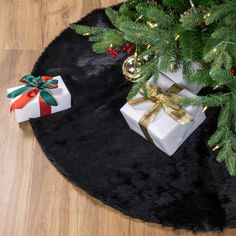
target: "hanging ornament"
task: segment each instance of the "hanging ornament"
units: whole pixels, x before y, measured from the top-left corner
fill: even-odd
[[[115,49],[111,46],[112,47],[109,47],[107,51],[108,51],[108,52],[112,57],[114,59],[119,55],[120,51],[121,50]]]
[[[130,55],[132,53],[133,49],[130,43],[127,43],[123,46],[122,50],[128,54],[126,55]]]
[[[230,71],[235,77],[236,75],[236,67],[231,67]]]
[[[124,75],[127,80],[133,82],[137,82],[140,78],[140,76],[138,74],[139,71],[143,63],[143,62],[139,56],[138,57],[136,53],[134,55],[127,58],[124,62],[122,66],[122,70]]]

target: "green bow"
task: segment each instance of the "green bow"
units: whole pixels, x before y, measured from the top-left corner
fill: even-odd
[[[20,95],[26,94],[26,93],[31,97],[33,98],[38,92],[40,96],[47,105],[57,106],[57,102],[56,99],[45,89],[51,89],[58,88],[58,80],[54,79],[52,78],[54,77],[45,76],[41,76],[35,77],[31,75],[26,75],[19,81],[21,82],[26,84],[26,85],[11,92],[6,96],[9,98],[14,98]],[[21,99],[21,98],[22,97],[18,98]]]

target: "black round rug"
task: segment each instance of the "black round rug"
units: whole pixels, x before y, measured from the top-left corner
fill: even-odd
[[[96,198],[127,215],[151,222],[155,222],[167,226],[190,229],[195,231],[212,230],[217,230],[236,226],[236,187],[235,178],[229,176],[223,164],[216,163],[215,156],[205,144],[216,127],[217,110],[208,110],[207,115],[207,120],[191,135],[174,156],[169,157],[129,128],[119,110],[126,103],[126,97],[131,86],[124,78],[121,71],[121,65],[124,59],[122,54],[115,61],[107,54],[94,54],[91,50],[91,45],[86,37],[80,36],[70,29],[66,29],[61,35],[54,40],[41,56],[32,72],[35,75],[61,75],[71,93],[73,100],[73,107],[68,110],[48,116],[31,120],[34,132],[46,155],[64,176]],[[80,21],[81,24],[106,27],[111,26],[103,10],[96,10]]]

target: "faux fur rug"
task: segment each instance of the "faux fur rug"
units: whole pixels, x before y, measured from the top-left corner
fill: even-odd
[[[63,33],[52,42],[39,59],[33,70],[33,75],[61,75],[72,95],[73,101],[72,109],[41,118],[31,120],[34,132],[46,155],[61,173],[71,180],[74,184],[80,187],[96,198],[127,215],[151,222],[159,223],[163,225],[189,229],[194,231],[217,230],[236,226],[236,178],[230,177],[223,165],[216,162],[215,157],[206,144],[216,125],[216,110],[208,110],[207,115],[207,120],[199,127],[173,156],[169,157],[157,148],[129,129],[119,110],[124,104],[131,85],[124,78],[121,71],[121,65],[124,58],[124,54],[115,60],[106,54],[94,54],[91,50],[91,45],[86,37],[80,36],[70,29],[66,29]],[[80,21],[81,24],[105,27],[111,26],[103,10],[96,10]]]

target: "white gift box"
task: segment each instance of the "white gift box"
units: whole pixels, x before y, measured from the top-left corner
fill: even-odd
[[[206,117],[204,112],[202,112],[202,107],[198,106],[188,106],[184,108],[187,113],[192,116],[194,120],[191,122],[183,125],[179,124],[174,120],[162,109],[158,112],[154,121],[148,126],[147,130],[154,144],[164,152],[170,156],[174,154],[176,151],[200,124],[204,121]],[[139,125],[139,122],[143,115],[153,107],[154,103],[148,101],[137,105],[129,105],[127,102],[120,110],[128,124],[130,128],[140,135],[146,138]],[[174,83],[174,82],[165,76],[161,74],[158,81],[156,86],[160,87],[165,93]],[[178,93],[179,96],[184,97],[193,97],[197,96],[185,89],[184,89]],[[135,98],[142,97],[139,93]],[[148,81],[152,84],[152,78]]]
[[[71,108],[71,95],[61,77],[62,76],[57,76],[52,78],[58,80],[58,88],[50,89],[45,89],[56,99],[57,103],[57,106],[51,106],[51,113],[54,113]],[[29,120],[29,119],[34,118],[40,117],[39,95],[40,94],[38,94],[28,103],[27,103],[25,107],[21,109],[17,109],[13,111],[15,117],[17,122],[18,123]],[[12,88],[7,89],[7,93],[9,93],[16,89],[21,88],[19,87],[24,87],[24,85],[20,86],[19,86]],[[18,97],[12,98],[9,99],[11,104],[18,99],[18,98],[23,95],[19,95]]]
[[[164,72],[166,71],[160,72],[162,73],[172,80],[177,84],[178,84],[187,89],[191,92],[195,94],[196,94],[200,91],[202,87],[196,84],[189,83],[187,79],[184,78],[183,71],[182,67],[180,67],[180,68],[173,72],[169,71]],[[200,64],[198,63],[192,63],[192,69],[194,73],[202,68]]]

